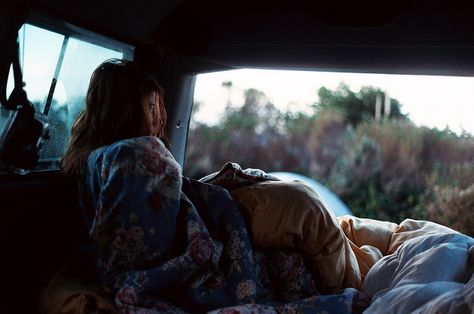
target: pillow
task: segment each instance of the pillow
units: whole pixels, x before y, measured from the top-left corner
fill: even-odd
[[[270,181],[260,182],[230,190],[231,195],[237,201],[250,228],[254,245],[258,248],[284,250],[294,248],[298,249],[310,261],[310,265],[319,284],[318,289],[325,293],[334,293],[345,287],[361,288],[361,277],[356,258],[333,213],[324,206],[317,192],[299,180],[293,181]]]
[[[333,214],[323,206],[317,193],[311,188],[302,182],[297,180],[292,181],[271,181],[259,182],[249,186],[243,186],[230,191],[233,198],[237,201],[246,220],[252,232],[254,244],[259,247],[277,249],[286,249],[293,248],[298,240],[302,237],[299,233],[307,231],[303,230],[306,219],[310,218],[321,222],[319,228],[337,228],[337,221]],[[310,232],[318,232],[318,230],[314,230]]]

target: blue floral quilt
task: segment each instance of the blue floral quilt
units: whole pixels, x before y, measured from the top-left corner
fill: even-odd
[[[103,280],[114,291],[116,307],[123,313],[282,313],[348,313],[362,311],[368,304],[364,296],[354,289],[346,289],[335,295],[319,295],[303,258],[296,252],[270,252],[254,251],[247,227],[237,205],[225,188],[183,177],[179,165],[160,140],[154,137],[141,137],[121,141],[94,151],[88,159],[88,171],[84,188],[84,206],[92,209],[87,218],[91,235],[99,247],[98,266]]]

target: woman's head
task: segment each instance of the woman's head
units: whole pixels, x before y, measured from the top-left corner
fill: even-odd
[[[151,135],[165,139],[166,113],[163,101],[163,93],[161,88],[153,77],[138,69],[132,62],[116,59],[111,59],[104,62],[96,68],[91,77],[87,93],[85,110],[78,117],[71,131],[71,137],[68,148],[62,163],[64,171],[77,175],[85,164],[87,158],[91,151],[99,147],[111,144],[119,140],[140,136]]]
[[[133,137],[149,135],[163,136],[166,116],[162,99],[162,91],[155,79],[136,68],[132,62],[115,59],[110,59],[101,64],[92,74],[87,94],[85,111],[75,124],[83,123],[87,124],[89,128],[94,129],[94,138],[100,138],[100,146],[110,144],[118,140]],[[152,94],[155,103],[154,112],[155,119],[160,119],[160,129],[153,130],[150,120],[151,108],[143,104],[144,100],[149,103]]]

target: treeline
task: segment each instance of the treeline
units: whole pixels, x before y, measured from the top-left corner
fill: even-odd
[[[395,99],[389,99],[379,88],[363,87],[357,92],[351,91],[348,86],[342,84],[335,90],[320,88],[318,92],[318,101],[313,104],[311,113],[297,112],[283,112],[274,106],[261,91],[250,89],[245,91],[244,103],[240,106],[227,105],[220,121],[215,125],[207,125],[193,119],[189,135],[184,172],[188,176],[197,178],[219,170],[228,160],[238,163],[244,168],[257,168],[267,171],[285,171],[296,172],[313,178],[325,184],[342,198],[357,216],[399,222],[405,218],[428,219],[442,223],[467,234],[474,235],[474,137],[469,134],[458,135],[447,129],[441,130],[415,126],[400,110],[401,104]]]

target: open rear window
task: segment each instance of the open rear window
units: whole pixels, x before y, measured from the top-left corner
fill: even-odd
[[[337,194],[356,216],[399,222],[407,217],[434,220],[474,236],[472,200],[466,199],[474,189],[474,99],[474,77],[396,75],[244,69],[197,75],[193,110],[187,144],[184,175],[197,178],[219,170],[227,161],[237,162],[242,168],[257,168],[289,178],[314,180]]]

